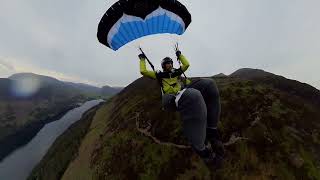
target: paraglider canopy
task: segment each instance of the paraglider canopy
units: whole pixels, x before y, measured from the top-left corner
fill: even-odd
[[[111,6],[103,16],[99,24],[97,35],[98,39],[101,43],[114,50],[118,50],[119,48],[136,39],[149,35],[167,33],[180,35],[184,33],[191,22],[191,15],[185,6],[176,0],[120,0]]]

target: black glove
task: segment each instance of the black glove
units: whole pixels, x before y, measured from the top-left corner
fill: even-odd
[[[176,52],[176,56],[179,58],[181,54],[181,51],[177,50]]]
[[[138,55],[139,59],[146,59],[146,56],[144,54],[140,54]]]

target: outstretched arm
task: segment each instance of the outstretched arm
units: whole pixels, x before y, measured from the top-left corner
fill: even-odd
[[[146,65],[146,59],[142,57],[138,57],[140,58],[140,73],[144,76],[149,77],[153,79],[156,79],[156,73],[153,71],[151,71],[147,70]]]
[[[181,54],[177,54],[179,55],[178,58],[181,62],[182,63],[181,70],[184,72],[188,69],[190,65],[188,61],[185,57],[185,56],[180,53]]]

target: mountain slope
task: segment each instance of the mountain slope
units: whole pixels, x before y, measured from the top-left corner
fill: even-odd
[[[274,88],[284,91],[293,95],[298,96],[304,98],[309,101],[315,103],[316,105],[320,105],[320,91],[317,89],[305,83],[302,83],[298,81],[288,79],[282,76],[277,75],[257,69],[244,68],[238,70],[230,75],[230,77],[239,78],[256,81],[257,82],[266,84],[271,86]]]
[[[88,131],[82,141],[75,159],[71,161],[63,174],[50,170],[40,175],[36,170],[29,179],[42,179],[55,176],[64,179],[291,179],[320,179],[319,169],[320,157],[318,153],[320,149],[320,117],[319,106],[305,98],[282,89],[275,88],[264,83],[229,77],[215,78],[221,94],[222,116],[219,124],[227,150],[227,156],[223,168],[211,173],[199,158],[190,148],[183,135],[181,123],[178,113],[170,113],[161,110],[160,91],[156,81],[144,78],[139,79],[131,84],[96,111]],[[53,157],[47,160],[53,162],[57,159]]]

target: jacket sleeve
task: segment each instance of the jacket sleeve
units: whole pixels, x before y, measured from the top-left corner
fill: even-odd
[[[187,69],[188,69],[190,65],[188,61],[185,57],[185,56],[181,54],[179,57],[179,61],[180,60],[182,64],[181,68],[184,73]]]
[[[142,58],[141,60],[140,58],[140,73],[144,76],[149,77],[155,79],[156,79],[156,75],[154,71],[151,71],[147,70],[146,65],[146,60]]]

